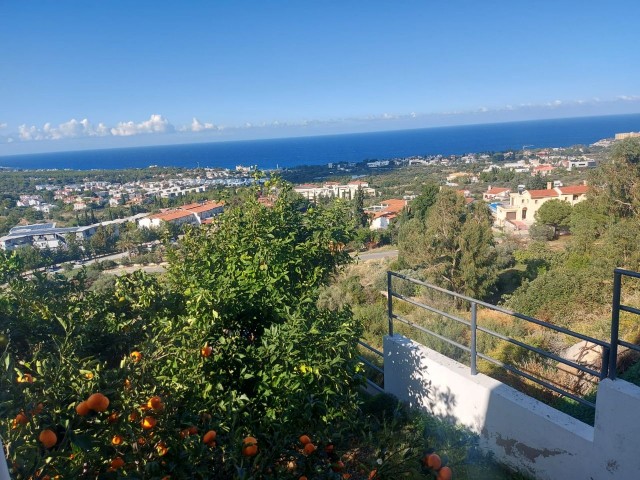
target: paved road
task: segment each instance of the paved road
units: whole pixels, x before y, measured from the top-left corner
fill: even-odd
[[[360,261],[364,261],[381,259],[393,257],[394,258],[398,256],[398,249],[393,249],[391,250],[381,250],[375,251],[361,252],[355,257]]]

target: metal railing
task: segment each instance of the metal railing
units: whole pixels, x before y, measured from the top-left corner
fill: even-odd
[[[594,403],[547,381],[530,374],[514,366],[505,363],[477,350],[477,333],[482,332],[579,371],[601,379],[611,376],[610,364],[615,372],[616,358],[614,348],[610,343],[516,312],[444,289],[399,273],[387,271],[387,286],[389,335],[394,336],[394,320],[398,321],[460,349],[468,353],[470,357],[470,368],[472,376],[477,374],[477,362],[479,358],[496,365],[515,375],[536,383],[552,391],[589,407],[595,408]],[[478,306],[502,313],[571,337],[592,343],[602,348],[601,370],[597,371],[582,364],[567,359],[548,351],[525,343],[509,336],[479,325],[477,321],[477,310]],[[407,303],[465,325],[470,329],[470,340],[467,346],[444,336],[395,313],[393,309],[393,297]],[[395,292],[392,285],[393,276],[398,278],[469,303],[471,307],[470,321]],[[640,310],[620,305],[618,309],[640,314]],[[617,344],[629,347],[627,342],[618,341]],[[640,274],[632,274],[639,279]],[[635,347],[639,352],[640,347]]]
[[[622,278],[624,276],[640,279],[640,273],[617,268],[614,271],[612,310],[611,335],[611,346],[609,354],[609,371],[608,378],[615,379],[617,375],[618,346],[622,346],[634,351],[640,352],[640,346],[624,341],[619,338],[619,328],[620,312],[622,311],[640,315],[640,309],[621,304]]]
[[[359,360],[368,367],[379,374],[384,378],[384,370],[380,367],[361,355],[360,354]],[[371,346],[359,339],[358,344],[365,348],[374,354],[382,358],[384,357],[382,352]],[[365,380],[367,385],[376,391],[380,393],[384,393],[384,388],[373,381],[369,378],[365,376]]]

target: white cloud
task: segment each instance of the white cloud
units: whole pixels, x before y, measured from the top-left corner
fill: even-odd
[[[118,123],[116,127],[111,128],[110,131],[113,136],[128,136],[149,133],[167,133],[175,131],[175,128],[162,115],[156,114],[152,114],[148,120],[139,123],[135,123],[132,121]]]
[[[19,138],[24,141],[37,140],[56,140],[66,138],[91,137],[94,136],[106,136],[110,134],[106,126],[100,122],[96,127],[87,119],[80,120],[72,119],[68,121],[55,126],[48,122],[44,124],[42,128],[34,126],[20,125],[18,128]]]
[[[189,126],[184,129],[193,132],[202,132],[206,130],[219,130],[213,123],[203,123],[195,117],[193,117],[193,120]]]
[[[0,123],[0,129],[2,129],[7,128],[8,124],[6,123]]]

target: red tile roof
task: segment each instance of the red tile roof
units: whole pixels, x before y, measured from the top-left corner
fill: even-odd
[[[201,204],[193,204],[188,206],[184,206],[183,209],[195,213],[201,213],[210,211],[224,206],[224,203],[220,202],[216,202],[210,201],[212,202],[208,202]]]
[[[558,192],[556,190],[552,189],[547,189],[545,190],[528,190],[526,191],[530,194],[531,198],[540,198],[555,197],[559,196]]]
[[[193,215],[193,212],[180,210],[173,210],[175,211],[170,211],[154,215],[148,218],[164,220],[165,221],[169,221]]]
[[[588,190],[588,186],[586,185],[572,185],[574,186],[570,186],[560,187],[558,189],[562,195],[577,195],[586,194]]]
[[[492,195],[497,195],[511,190],[510,188],[506,188],[494,187],[490,189],[489,189],[484,193]]]

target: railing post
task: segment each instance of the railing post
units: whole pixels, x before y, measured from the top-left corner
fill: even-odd
[[[600,380],[607,378],[609,371],[609,367],[610,357],[609,359],[610,351],[610,347],[606,346],[602,346],[602,356],[601,363]]]
[[[387,292],[388,314],[388,318],[389,336],[394,336],[393,327],[393,304],[392,297],[393,299],[392,278],[392,272],[387,270]]]
[[[611,340],[608,365],[609,371],[609,378],[613,380],[616,378],[617,372],[617,352],[619,332],[620,301],[621,297],[621,273],[615,270],[614,271],[613,297],[612,304]]]
[[[476,345],[477,337],[477,306],[476,302],[471,302],[471,317],[470,356],[470,367],[472,376],[477,374],[477,343]]]

